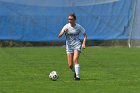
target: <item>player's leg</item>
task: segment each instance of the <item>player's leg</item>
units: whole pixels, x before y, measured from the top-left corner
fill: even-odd
[[[67,60],[69,68],[74,71],[73,68],[73,57],[74,53],[67,53]]]
[[[72,46],[66,45],[67,58],[68,65],[71,70],[74,71],[73,68],[74,70],[73,65],[73,54],[74,56],[73,49],[70,47]]]
[[[77,80],[80,80],[80,66],[78,62],[79,54],[80,56],[80,51],[76,51],[78,50],[74,51],[74,55],[73,60],[75,69],[76,77]]]

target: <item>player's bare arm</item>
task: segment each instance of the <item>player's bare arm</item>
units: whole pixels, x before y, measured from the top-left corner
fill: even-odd
[[[58,36],[59,38],[62,37],[63,34],[69,31],[67,30],[69,29],[65,29],[65,30],[60,32]]]
[[[84,35],[83,43],[82,44],[82,48],[85,49],[86,47],[86,43],[87,37],[86,33],[82,34]]]

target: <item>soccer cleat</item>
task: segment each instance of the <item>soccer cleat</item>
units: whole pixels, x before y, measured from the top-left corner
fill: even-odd
[[[77,81],[81,79],[77,77],[76,78],[76,73],[74,73],[74,80],[78,80]]]
[[[76,73],[74,73],[74,81],[76,77]]]
[[[79,81],[80,79],[81,78],[77,78],[77,77],[73,80]]]

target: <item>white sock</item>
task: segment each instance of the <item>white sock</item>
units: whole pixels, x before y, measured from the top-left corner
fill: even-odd
[[[76,77],[80,78],[80,65],[79,64],[75,64],[75,69]]]

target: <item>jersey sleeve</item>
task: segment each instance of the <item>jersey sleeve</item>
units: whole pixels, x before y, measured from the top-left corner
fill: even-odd
[[[81,26],[80,25],[80,29],[83,34],[85,33],[85,29]]]
[[[64,31],[67,27],[67,23],[62,29],[61,32],[65,32]]]

